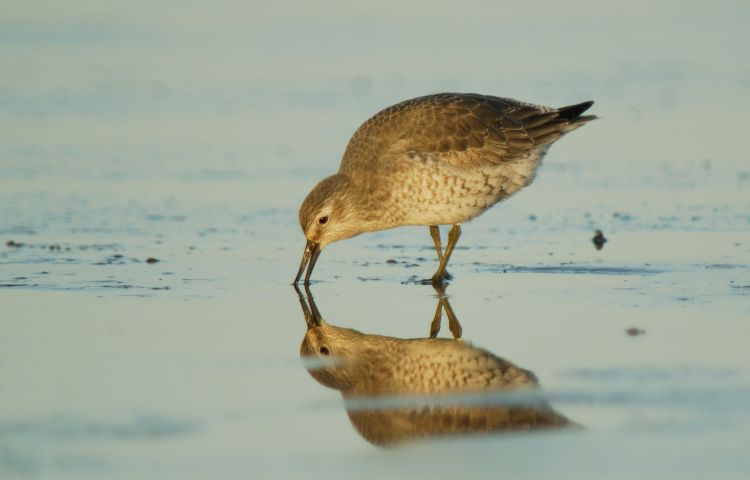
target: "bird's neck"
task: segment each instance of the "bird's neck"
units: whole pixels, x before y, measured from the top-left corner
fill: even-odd
[[[363,232],[369,232],[382,230],[392,228],[401,224],[400,220],[398,217],[399,209],[394,208],[393,201],[391,194],[387,189],[377,188],[374,184],[367,181],[367,178],[357,182],[349,182],[346,188],[350,189],[352,194],[348,195],[352,216],[357,218],[357,221]]]

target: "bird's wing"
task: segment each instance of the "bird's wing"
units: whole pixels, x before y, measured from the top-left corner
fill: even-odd
[[[399,367],[402,372],[415,371],[421,373],[420,380],[429,382],[429,388],[438,391],[462,391],[467,392],[492,389],[531,387],[538,385],[538,381],[534,373],[520,367],[481,348],[475,347],[465,342],[448,339],[415,339],[403,344],[407,349],[408,355],[402,355],[399,361]],[[436,373],[435,378],[427,378],[424,374],[424,358],[429,358],[429,367]],[[418,388],[418,382],[410,388]],[[409,374],[403,377],[409,380]],[[403,385],[399,388],[407,390]]]
[[[550,144],[569,131],[596,117],[580,115],[594,102],[589,102],[557,109],[528,104],[505,98],[472,94],[457,94],[445,93],[412,99],[387,108],[367,120],[353,135],[342,160],[340,173],[371,170],[382,159],[395,157],[418,159],[429,158],[455,166],[468,168],[511,161],[529,155],[539,146]]]

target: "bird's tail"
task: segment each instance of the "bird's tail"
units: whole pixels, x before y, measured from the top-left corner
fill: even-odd
[[[567,133],[578,128],[589,121],[596,120],[598,117],[594,115],[581,115],[593,105],[594,101],[587,101],[578,104],[562,107],[557,110],[558,118],[567,120],[567,124],[562,129],[564,133]]]

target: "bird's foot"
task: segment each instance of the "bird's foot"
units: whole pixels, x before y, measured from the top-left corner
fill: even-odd
[[[430,278],[420,280],[419,283],[423,285],[442,286],[446,286],[450,280],[454,277],[446,271],[441,275],[437,274]]]

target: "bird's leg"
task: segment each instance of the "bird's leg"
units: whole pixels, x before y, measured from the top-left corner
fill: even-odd
[[[430,234],[434,242],[435,250],[436,250],[439,262],[442,261],[443,253],[439,228],[437,225],[432,225],[428,228],[430,229]],[[450,274],[445,270],[443,274],[443,278],[447,280],[452,278]]]
[[[454,224],[448,234],[448,244],[442,258],[440,258],[440,263],[438,269],[432,278],[432,285],[439,285],[445,279],[446,267],[449,261],[451,255],[461,234],[461,229],[459,224]]]
[[[437,225],[430,225],[429,228],[431,236],[434,242],[435,249],[437,253],[439,262],[442,259],[443,254],[442,249],[441,240],[439,228]]]

